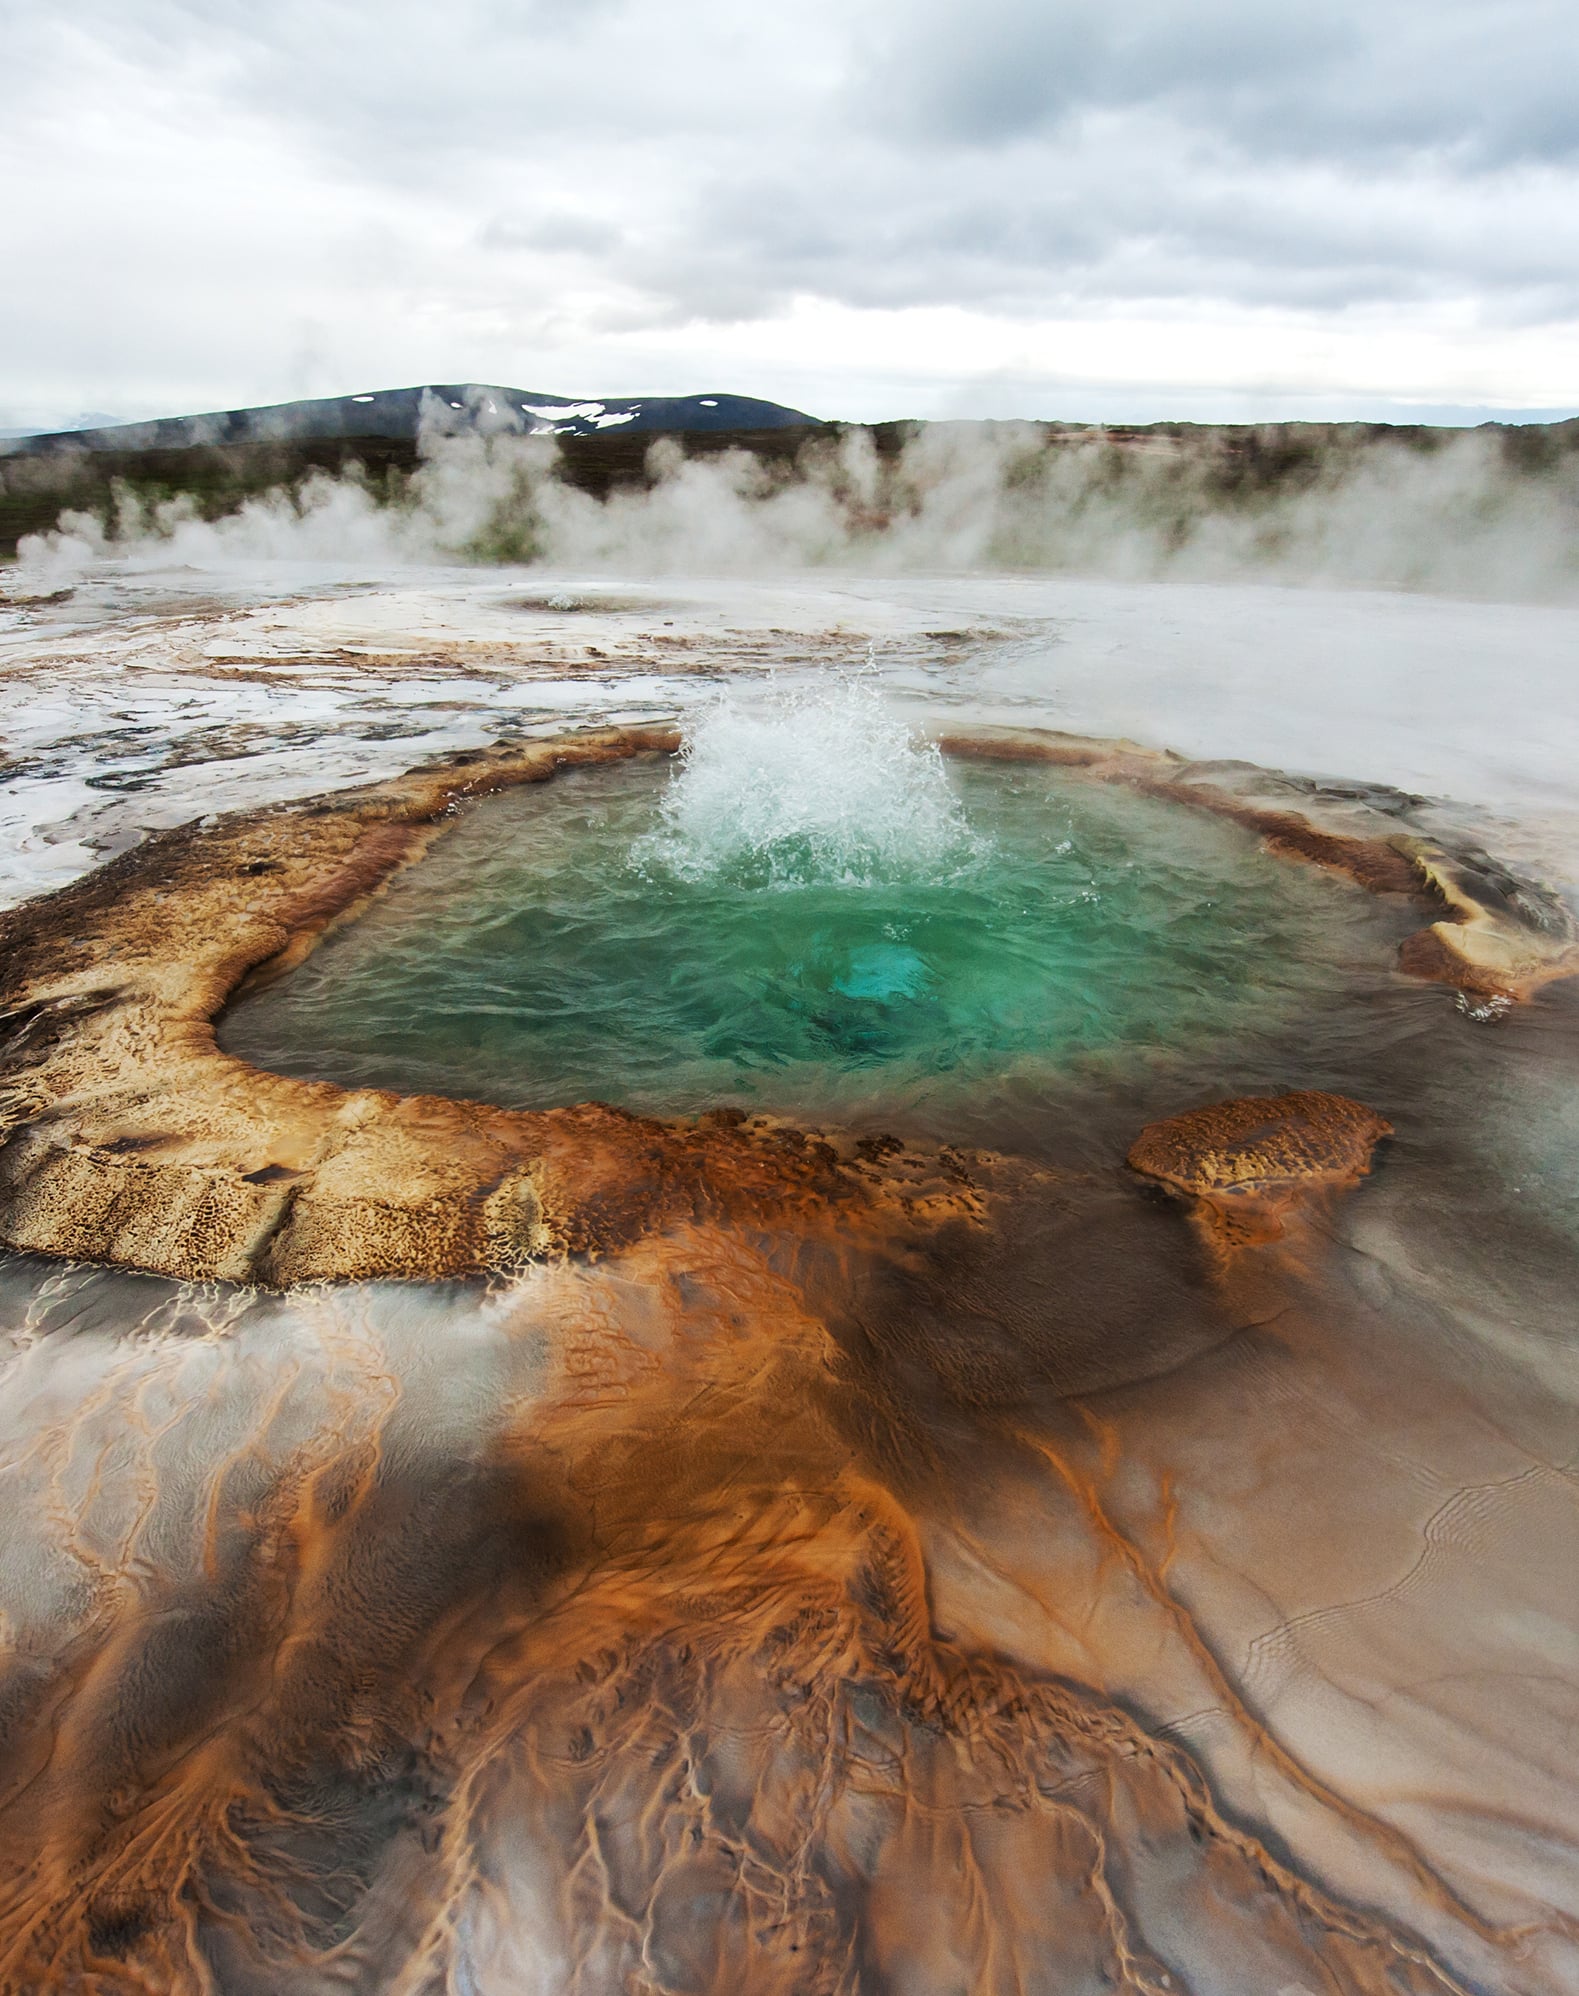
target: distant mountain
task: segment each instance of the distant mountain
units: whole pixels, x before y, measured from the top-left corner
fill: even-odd
[[[92,428],[103,428],[116,424],[119,420],[113,413],[101,411],[83,411],[67,420],[59,426],[61,431],[77,432]],[[12,424],[0,427],[0,440],[30,438],[43,434],[35,427]]]
[[[819,419],[772,402],[729,394],[582,401],[512,388],[471,384],[431,384],[415,387],[12,438],[5,447],[9,453],[31,454],[89,450],[129,451],[352,438],[414,439],[420,434],[532,434],[585,436],[618,429],[628,434],[745,431],[820,426]]]

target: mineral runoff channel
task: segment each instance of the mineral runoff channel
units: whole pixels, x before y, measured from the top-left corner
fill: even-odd
[[[1579,459],[1579,419],[1547,425],[1483,425],[1473,432],[1431,426],[1349,423],[1091,425],[1055,422],[1024,423],[891,421],[868,426],[804,419],[761,428],[637,429],[554,436],[557,477],[600,501],[615,492],[647,490],[653,482],[651,447],[662,436],[690,459],[742,452],[780,477],[792,480],[808,453],[833,453],[850,435],[865,435],[881,463],[897,460],[923,432],[1035,434],[1051,453],[1101,440],[1120,455],[1173,458],[1203,478],[1202,496],[1227,506],[1300,493],[1329,473],[1334,462],[1362,461],[1373,449],[1429,454],[1469,434],[1494,439],[1504,471],[1515,478],[1544,476]],[[68,434],[0,447],[0,559],[12,558],[24,536],[49,531],[67,510],[105,517],[119,488],[146,504],[184,497],[206,518],[219,519],[264,493],[298,490],[313,475],[339,476],[355,468],[378,499],[397,504],[425,459],[417,436],[354,435],[129,449],[102,442],[91,449],[75,446]]]

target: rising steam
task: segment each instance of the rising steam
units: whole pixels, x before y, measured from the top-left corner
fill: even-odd
[[[247,500],[226,519],[203,520],[190,498],[148,503],[123,487],[104,518],[68,512],[54,531],[22,542],[24,567],[53,584],[103,557],[200,565],[269,558],[341,562],[519,561],[631,573],[768,573],[829,566],[878,573],[995,570],[1077,573],[1115,578],[1346,584],[1537,600],[1579,595],[1579,454],[1563,432],[1400,433],[1397,440],[1335,429],[1303,438],[1287,430],[1234,440],[1218,432],[1117,437],[1098,432],[1050,437],[1033,424],[940,424],[919,430],[895,455],[883,456],[864,429],[814,437],[791,467],[766,465],[742,450],[690,459],[672,438],[652,445],[645,484],[598,499],[566,482],[555,443],[534,437],[426,435],[422,466],[393,503],[357,474],[311,476],[294,489]]]

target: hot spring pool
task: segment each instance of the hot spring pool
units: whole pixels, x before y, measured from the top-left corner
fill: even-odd
[[[1111,1082],[1165,1065],[1199,1071],[1232,1046],[1236,1072],[1278,1069],[1274,1045],[1317,1016],[1338,1034],[1359,990],[1383,982],[1395,918],[1350,885],[1263,853],[1252,835],[1204,814],[1033,765],[945,762],[904,742],[891,785],[868,774],[857,791],[735,762],[727,777],[701,752],[689,765],[647,761],[577,772],[473,806],[420,864],[292,973],[241,998],[222,1021],[221,1044],[255,1063],[287,1074],[542,1108],[595,1098],[646,1112],[684,1113],[720,1103],[806,1116],[977,1111],[1076,1072]]]

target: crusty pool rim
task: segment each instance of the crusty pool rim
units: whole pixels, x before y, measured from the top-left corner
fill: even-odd
[[[284,1288],[309,1281],[502,1273],[545,1254],[597,1254],[684,1218],[803,1219],[855,1208],[919,1229],[982,1213],[981,1191],[948,1159],[909,1150],[879,1156],[834,1132],[807,1132],[777,1118],[650,1119],[595,1103],[538,1112],[284,1078],[220,1051],[214,1021],[247,979],[288,969],[424,852],[460,803],[572,769],[679,750],[677,726],[597,728],[459,755],[356,790],[175,828],[0,920],[0,1246],[170,1276]],[[1168,753],[1042,731],[981,729],[942,736],[945,754],[1039,762],[1234,818],[1284,856],[1319,863],[1373,892],[1411,894],[1443,918],[1405,945],[1405,967],[1479,993],[1518,998],[1576,967],[1571,935],[1534,932],[1474,900],[1450,854],[1410,834],[1361,839],[1244,800]]]

